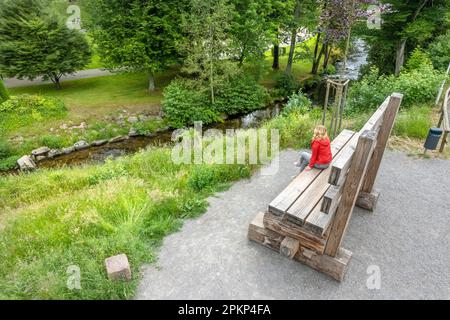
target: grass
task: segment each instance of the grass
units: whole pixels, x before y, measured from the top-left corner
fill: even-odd
[[[215,192],[227,188],[232,181],[250,176],[255,166],[249,165],[179,165],[172,162],[170,147],[149,149],[120,159],[109,161],[104,165],[91,165],[83,167],[52,170],[39,170],[33,173],[14,176],[0,177],[0,290],[2,299],[131,299],[140,278],[139,269],[143,263],[155,261],[158,246],[166,235],[179,229],[185,219],[194,217],[204,212],[207,206],[206,198]],[[316,121],[308,116],[290,115],[264,124],[269,128],[279,128],[283,137],[283,145],[306,145],[310,138],[308,134],[299,135],[300,131],[309,132]],[[120,253],[126,253],[132,266],[133,280],[129,283],[111,282],[107,280],[103,259]],[[81,272],[81,290],[70,290],[66,285],[70,275],[66,272],[70,266],[77,266]]]
[[[85,70],[94,69],[100,69],[104,67],[101,61],[101,59],[99,55],[98,54],[94,54],[92,57],[91,61],[85,68]]]

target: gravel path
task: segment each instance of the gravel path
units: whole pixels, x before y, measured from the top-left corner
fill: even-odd
[[[247,240],[246,235],[248,225],[258,211],[263,211],[271,200],[284,188],[297,172],[292,164],[296,157],[296,151],[286,151],[281,154],[280,170],[276,176],[263,176],[257,173],[249,180],[238,182],[229,190],[211,198],[208,212],[196,219],[187,221],[181,231],[166,238],[160,252],[157,264],[143,267],[144,276],[137,293],[136,299],[450,299],[450,162],[442,160],[416,160],[401,153],[388,151],[385,155],[376,185],[382,192],[375,214],[356,208],[342,246],[354,252],[344,282],[339,283],[303,265],[285,258],[270,250]],[[368,266],[379,266],[381,277],[381,288],[373,290],[367,288]]]
[[[61,78],[61,82],[69,80],[74,80],[88,78],[112,75],[108,70],[100,69],[91,69],[79,71],[71,75],[66,75]],[[45,81],[40,78],[38,78],[32,81],[24,79],[25,80],[21,80],[14,78],[8,78],[4,79],[4,83],[7,88],[22,87],[35,85],[53,83],[50,81]]]

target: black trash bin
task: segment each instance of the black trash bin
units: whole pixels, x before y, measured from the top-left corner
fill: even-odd
[[[436,150],[438,144],[442,135],[443,131],[441,128],[430,128],[429,133],[425,142],[424,147],[427,150]]]

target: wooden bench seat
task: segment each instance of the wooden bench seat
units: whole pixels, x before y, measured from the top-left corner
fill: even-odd
[[[333,157],[332,165],[328,169],[322,170],[315,169],[301,173],[270,203],[266,213],[260,213],[250,225],[248,238],[271,248],[290,258],[304,263],[341,281],[352,253],[340,247],[355,204],[369,210],[374,210],[380,192],[373,189],[374,183],[391,130],[402,99],[402,94],[393,94],[384,101],[358,133],[345,130],[332,141],[331,146]]]

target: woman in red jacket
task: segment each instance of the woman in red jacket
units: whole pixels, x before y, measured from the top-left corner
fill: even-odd
[[[300,152],[300,161],[295,164],[300,167],[301,173],[308,166],[307,170],[311,170],[313,168],[321,169],[322,170],[328,168],[332,160],[332,156],[329,137],[328,138],[326,126],[320,125],[315,128],[314,132],[314,136],[311,145],[312,153],[306,152]]]

